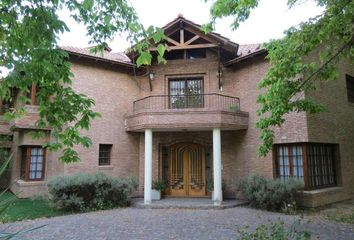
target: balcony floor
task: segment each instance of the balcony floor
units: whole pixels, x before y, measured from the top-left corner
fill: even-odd
[[[248,113],[240,111],[234,112],[221,110],[199,109],[169,109],[171,110],[151,111],[139,112],[128,115],[125,120],[126,131],[139,132],[144,131],[144,129],[152,129],[155,131],[205,131],[214,128],[219,128],[223,130],[242,130],[248,128]]]

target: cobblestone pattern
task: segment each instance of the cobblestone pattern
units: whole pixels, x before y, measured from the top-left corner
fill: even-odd
[[[32,228],[37,226],[46,225],[46,226],[21,237],[21,239],[34,239],[38,240],[45,239],[87,240],[108,239],[199,239],[237,239],[239,229],[248,225],[252,229],[259,225],[280,219],[290,226],[299,217],[266,212],[242,207],[222,210],[193,210],[159,209],[142,209],[130,208],[75,215],[30,221],[10,224],[0,225],[0,230],[4,231],[13,231]],[[304,221],[303,227],[311,231],[315,239],[344,240],[354,239],[354,226],[350,225],[334,223],[314,218],[307,217]]]

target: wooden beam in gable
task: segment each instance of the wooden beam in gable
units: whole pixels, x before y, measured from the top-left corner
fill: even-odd
[[[180,29],[180,44],[184,44],[184,29],[182,29],[184,28]]]
[[[201,36],[197,35],[195,36],[187,41],[186,43],[185,41],[185,45],[188,45],[200,38],[200,37]]]
[[[211,43],[217,43],[214,38],[211,37],[205,34],[199,30],[195,30],[194,28],[187,26],[185,28],[187,31],[199,36],[200,37],[206,40]]]
[[[174,40],[169,37],[168,36],[166,40],[171,43],[175,45],[176,46],[182,45],[180,43]]]
[[[178,50],[189,49],[206,48],[214,48],[219,46],[219,44],[210,43],[206,43],[206,44],[183,45],[177,46],[169,46],[168,45],[167,50]],[[158,49],[154,48],[151,48],[150,51],[155,51]]]

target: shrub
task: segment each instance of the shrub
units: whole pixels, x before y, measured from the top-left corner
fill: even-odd
[[[289,229],[285,227],[283,221],[277,221],[267,225],[262,225],[258,227],[252,232],[247,232],[247,227],[242,229],[239,231],[240,235],[240,240],[275,240],[273,239],[280,240],[311,240],[311,233],[305,230],[299,230],[300,221],[296,221]]]
[[[102,173],[91,174],[85,173],[80,173],[68,176],[59,176],[51,179],[48,183],[48,189],[51,196],[51,199],[58,208],[71,211],[86,211],[127,206],[131,203],[129,197],[131,193],[137,185],[135,179],[129,178],[119,178],[108,176]]]
[[[152,189],[154,189],[158,191],[164,191],[166,188],[167,187],[165,183],[161,181],[154,181],[152,184]]]
[[[303,183],[296,179],[291,178],[285,182],[281,180],[277,179],[268,179],[262,176],[258,175],[251,175],[241,181],[238,188],[246,199],[249,201],[251,206],[258,208],[276,211],[282,210],[286,212],[290,213],[296,210],[297,204],[295,198],[296,191],[303,187]]]

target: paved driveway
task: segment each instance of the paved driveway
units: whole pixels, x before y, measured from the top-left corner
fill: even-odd
[[[129,208],[74,215],[44,219],[0,225],[1,230],[11,231],[31,228],[42,225],[46,226],[21,237],[21,239],[67,239],[83,240],[114,239],[219,239],[237,239],[237,232],[240,227],[247,225],[253,228],[260,224],[273,220],[281,219],[290,224],[298,217],[260,211],[243,207],[221,210],[192,210],[170,209],[145,209]],[[354,240],[354,225],[333,223],[313,218],[306,218],[306,222],[303,226],[312,232],[314,236],[318,236],[322,239],[343,239]]]

